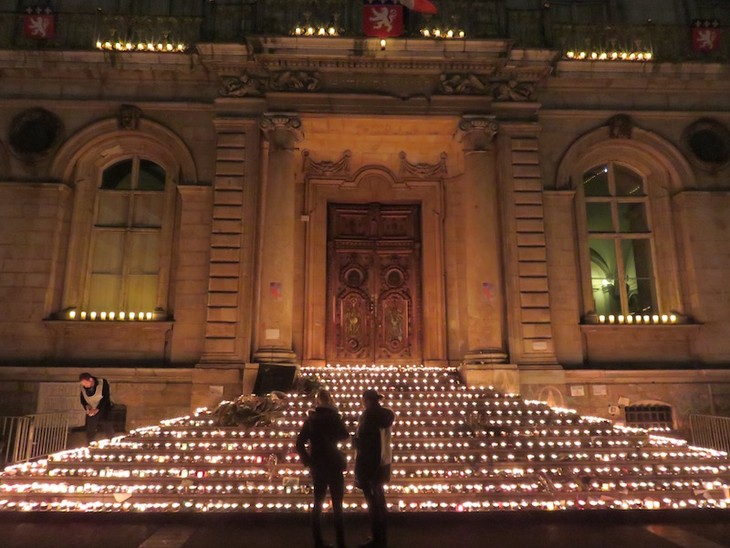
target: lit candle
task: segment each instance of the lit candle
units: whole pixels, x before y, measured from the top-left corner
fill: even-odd
[[[76,311],[74,310],[70,310],[68,314],[69,319],[74,320],[76,317]]]

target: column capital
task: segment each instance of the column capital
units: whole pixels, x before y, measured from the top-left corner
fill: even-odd
[[[260,127],[263,132],[266,139],[279,148],[284,149],[293,149],[296,143],[303,138],[303,133],[301,129],[301,119],[297,113],[287,112],[266,112],[263,116],[260,122]]]
[[[482,151],[490,149],[493,140],[499,129],[499,125],[494,115],[463,115],[459,122],[457,132],[459,141],[463,143],[466,151]]]

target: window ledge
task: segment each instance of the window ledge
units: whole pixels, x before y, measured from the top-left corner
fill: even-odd
[[[48,319],[43,321],[43,324],[50,329],[65,330],[97,329],[104,328],[115,330],[132,330],[137,329],[166,331],[173,328],[174,324],[174,320],[156,320],[134,321],[100,320],[70,320]]]
[[[589,333],[596,332],[630,331],[633,330],[659,331],[686,330],[695,330],[700,328],[702,324],[694,323],[639,324],[599,323],[580,323],[580,331]]]

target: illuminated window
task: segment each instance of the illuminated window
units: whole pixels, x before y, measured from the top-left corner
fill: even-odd
[[[591,287],[595,312],[600,315],[623,314],[651,314],[657,311],[657,296],[652,256],[653,241],[646,188],[646,183],[641,175],[622,165],[611,162],[594,167],[584,173],[582,182],[590,266]]]
[[[148,311],[157,307],[160,281],[162,233],[165,217],[167,176],[164,168],[148,159],[133,157],[110,165],[102,171],[97,192],[93,224],[91,232],[90,252],[86,304],[88,310]]]

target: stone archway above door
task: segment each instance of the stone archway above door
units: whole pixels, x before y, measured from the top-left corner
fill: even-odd
[[[305,210],[308,220],[306,236],[304,343],[302,360],[304,364],[318,365],[326,363],[327,249],[327,225],[328,203],[365,204],[369,203],[392,204],[407,203],[420,205],[421,211],[422,270],[424,274],[422,282],[422,305],[430,313],[422,315],[422,363],[445,366],[448,362],[446,346],[446,305],[445,300],[443,248],[443,170],[431,169],[429,174],[420,172],[433,164],[410,164],[401,153],[401,169],[398,176],[382,166],[365,166],[349,176],[350,169],[330,170],[315,169],[305,170]],[[320,162],[318,166],[335,164],[335,162]],[[445,154],[437,165],[444,166]]]

